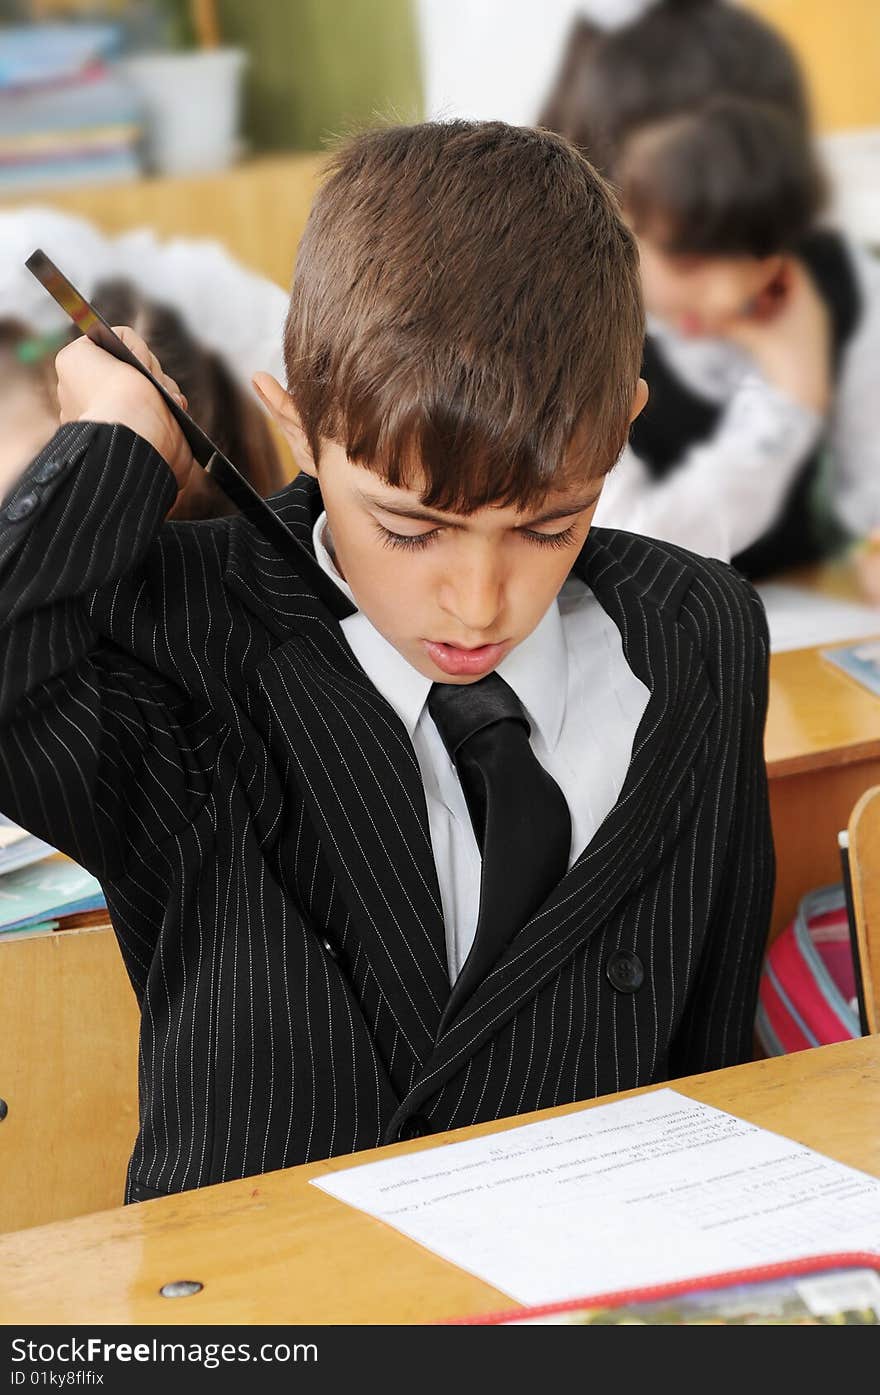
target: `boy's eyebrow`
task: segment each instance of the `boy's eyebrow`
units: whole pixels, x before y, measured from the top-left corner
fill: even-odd
[[[449,527],[458,528],[466,526],[452,521],[447,514],[425,508],[419,505],[393,504],[385,501],[364,491],[359,490],[358,494],[364,502],[392,515],[428,522],[439,523]],[[528,527],[539,523],[550,522],[582,512],[593,505],[601,492],[598,488],[588,497],[549,511],[529,520]]]

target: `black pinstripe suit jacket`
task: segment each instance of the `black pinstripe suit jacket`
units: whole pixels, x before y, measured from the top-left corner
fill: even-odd
[[[767,685],[767,628],[755,593],[731,568],[632,535],[594,530],[574,567],[621,630],[626,660],[651,691],[619,801],[545,905],[518,934],[439,1040],[436,1029],[449,992],[441,905],[418,766],[405,729],[355,661],[336,620],[308,583],[240,518],[160,527],[175,492],[170,470],[148,445],[125,428],[80,423],[63,426],[0,510],[0,808],[92,870],[103,882],[125,964],[142,1009],[139,1131],[129,1170],[128,1198],[185,1189],[391,1141],[423,1129],[447,1129],[741,1061],[749,1056],[757,982],[774,877],[762,744]],[[306,543],[320,502],[316,486],[303,476],[274,499],[275,508]],[[619,991],[606,974],[609,956],[620,949],[639,956],[646,974],[638,992]]]

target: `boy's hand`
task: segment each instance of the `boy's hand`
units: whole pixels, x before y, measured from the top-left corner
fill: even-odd
[[[831,395],[831,331],[829,313],[805,267],[789,257],[772,287],[759,298],[748,315],[742,315],[730,321],[724,331],[725,336],[751,354],[766,379],[792,399],[822,415],[828,411]]]
[[[83,420],[116,423],[127,426],[151,444],[167,462],[174,474],[179,490],[185,486],[194,462],[190,449],[179,427],[159,394],[147,379],[130,366],[121,362],[83,336],[61,349],[55,361],[61,422]],[[161,366],[146,344],[130,327],[114,326],[115,331],[128,347],[185,409],[186,401],[175,381],[163,373]]]

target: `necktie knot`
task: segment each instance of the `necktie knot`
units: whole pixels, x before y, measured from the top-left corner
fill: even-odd
[[[527,737],[530,732],[530,726],[521,703],[506,681],[494,672],[474,683],[465,685],[434,683],[429,693],[427,703],[429,712],[436,725],[451,759],[455,762],[458,752],[468,739],[491,725],[504,720],[516,720],[524,726]]]

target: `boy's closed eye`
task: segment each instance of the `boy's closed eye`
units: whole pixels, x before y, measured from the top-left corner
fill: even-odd
[[[388,528],[376,521],[376,526],[382,540],[386,545],[411,550],[418,550],[426,547],[438,539],[444,530],[441,526],[423,532],[413,533],[400,533]],[[545,532],[524,528],[513,530],[516,535],[537,546],[563,547],[574,542],[576,530],[574,522],[561,531]]]
[[[391,507],[364,495],[365,502],[374,504],[373,522],[384,545],[405,550],[419,550],[428,547],[445,533],[465,529],[467,524],[441,515],[417,509]],[[596,504],[599,490],[588,498],[566,508],[548,511],[524,524],[508,530],[511,535],[535,546],[561,548],[571,544],[576,540],[578,517]]]

